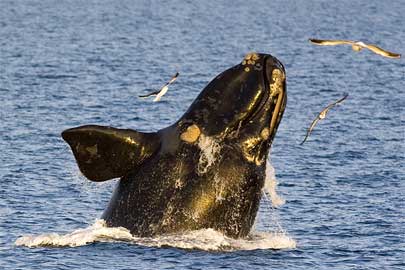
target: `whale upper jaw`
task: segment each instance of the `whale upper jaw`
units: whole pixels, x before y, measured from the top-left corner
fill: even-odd
[[[254,123],[257,127],[254,131],[255,133],[262,132],[263,128],[269,127],[269,138],[273,138],[276,132],[277,128],[282,116],[287,102],[286,85],[285,81],[286,77],[284,66],[277,59],[270,55],[266,54],[259,54],[259,58],[263,58],[263,70],[262,75],[263,87],[265,90],[262,95],[261,99],[252,110],[249,117],[244,122],[250,124]]]
[[[230,132],[228,136],[236,139],[230,141],[237,141],[240,147],[242,156],[249,162],[259,166],[264,165],[270,148],[285,109],[287,100],[286,84],[285,80],[286,76],[285,70],[282,64],[277,59],[270,55],[264,54],[259,54],[256,58],[261,59],[262,69],[260,81],[262,85],[259,89],[264,89],[264,91],[257,91],[261,95],[259,100],[251,100],[256,103],[252,105],[247,117],[240,122],[238,127]],[[241,63],[244,64],[245,60]]]

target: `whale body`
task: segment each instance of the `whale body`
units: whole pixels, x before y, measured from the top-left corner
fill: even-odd
[[[62,132],[63,139],[69,144],[78,164],[80,170],[89,180],[100,182],[115,178],[120,178],[108,206],[102,216],[110,227],[122,226],[130,230],[132,234],[139,236],[149,236],[209,228],[212,228],[234,238],[246,237],[254,222],[258,210],[264,184],[266,160],[286,105],[286,74],[282,63],[270,54],[248,53],[241,63],[221,73],[206,86],[181,118],[170,126],[153,133],[145,133],[134,130],[92,125],[87,125],[69,129]]]

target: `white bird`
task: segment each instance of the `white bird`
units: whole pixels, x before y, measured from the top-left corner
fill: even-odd
[[[168,90],[169,85],[173,83],[177,78],[179,74],[177,71],[176,73],[167,83],[162,86],[160,90],[146,94],[147,95],[140,95],[139,97],[143,98],[148,97],[153,95],[157,95],[156,96],[153,101],[154,102],[156,102],[160,100],[162,96],[166,94]]]
[[[304,139],[300,144],[302,145],[307,139],[311,133],[313,129],[319,120],[323,120],[330,109],[343,101],[348,97],[348,96],[347,92],[344,97],[330,104],[321,111],[318,115],[313,121],[307,131],[307,133]]]
[[[400,58],[402,54],[399,54],[387,51],[375,45],[371,44],[366,44],[360,41],[340,40],[325,40],[313,39],[309,39],[310,42],[317,45],[330,46],[339,45],[344,44],[351,45],[353,50],[358,52],[364,48],[366,48],[377,54],[390,58]]]

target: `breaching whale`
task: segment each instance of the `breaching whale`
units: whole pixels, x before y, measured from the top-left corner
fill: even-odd
[[[145,133],[132,130],[93,125],[87,125],[69,129],[62,132],[62,137],[70,146],[82,173],[90,180],[98,182],[120,177],[108,206],[102,216],[108,226],[114,227],[121,226],[130,230],[132,234],[139,236],[150,236],[208,228],[212,228],[234,238],[247,236],[254,222],[258,209],[264,183],[266,160],[272,142],[286,105],[286,79],[285,70],[281,62],[269,54],[248,53],[241,63],[221,73],[206,86],[182,117],[172,125],[154,133]]]

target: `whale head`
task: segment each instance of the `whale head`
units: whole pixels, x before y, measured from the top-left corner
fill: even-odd
[[[259,163],[263,162],[274,137],[285,108],[287,99],[286,91],[285,70],[281,62],[269,54],[248,53],[241,63],[221,73],[206,86],[177,124],[186,138],[187,132],[197,131],[204,135],[224,140],[238,141],[240,145],[244,146],[244,154],[247,159]],[[197,133],[191,140],[197,139]]]

